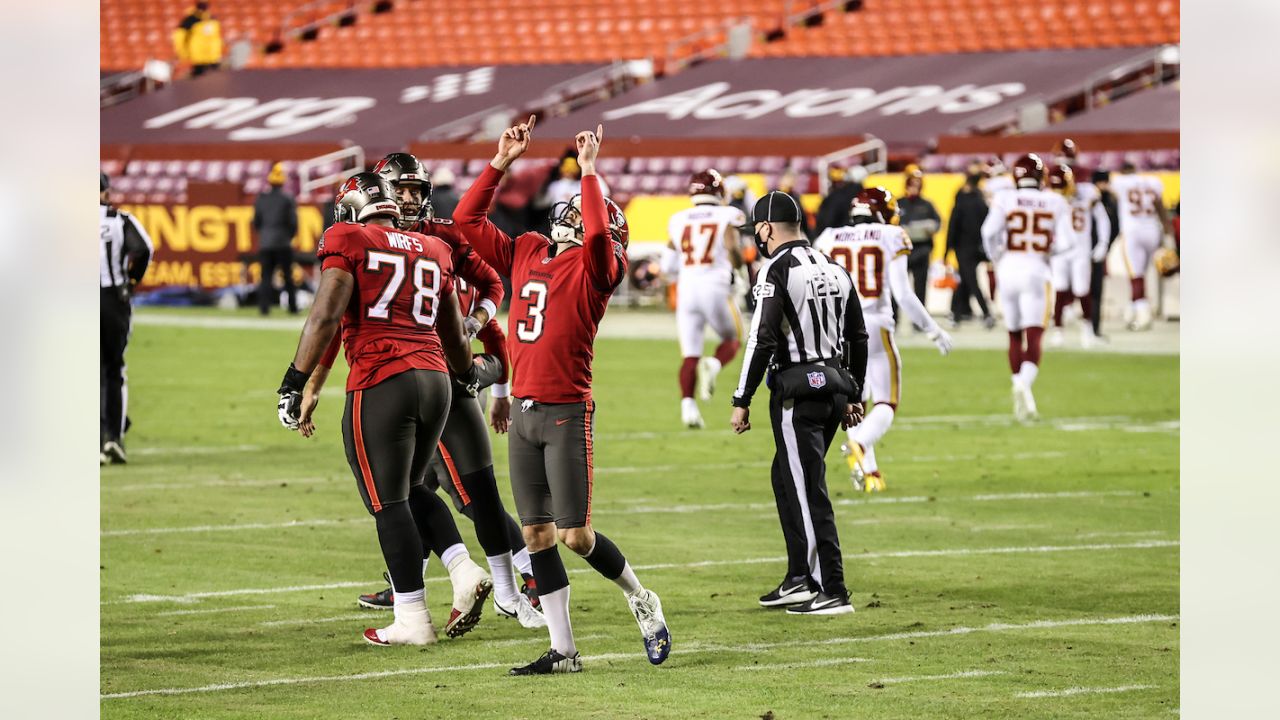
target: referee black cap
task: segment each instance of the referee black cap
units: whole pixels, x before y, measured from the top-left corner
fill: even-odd
[[[779,191],[772,191],[758,200],[747,223],[739,229],[749,233],[754,231],[754,224],[761,222],[768,222],[786,224],[795,224],[803,222],[803,212],[798,202],[789,194]]]

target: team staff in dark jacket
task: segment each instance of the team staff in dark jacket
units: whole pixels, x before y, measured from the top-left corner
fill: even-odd
[[[1097,237],[1098,223],[1093,224],[1094,237],[1092,238],[1095,249],[1099,243],[1105,243],[1108,249],[1119,233],[1118,205],[1115,196],[1109,188],[1110,173],[1105,170],[1095,170],[1090,178],[1100,192],[1100,200],[1108,216],[1110,223],[1109,236],[1105,238]],[[1105,253],[1103,261],[1093,263],[1091,280],[1092,314],[1091,320],[1095,336],[1101,338],[1100,325],[1102,310],[1102,295],[1106,272]]]
[[[932,203],[921,196],[923,181],[923,173],[917,168],[911,165],[906,173],[905,196],[898,201],[900,222],[914,246],[908,258],[908,268],[912,276],[914,291],[921,303],[927,305],[926,299],[927,281],[934,236],[940,228],[940,217]]]
[[[284,191],[285,173],[282,165],[278,163],[271,169],[268,179],[270,189],[260,194],[255,201],[252,225],[258,236],[261,273],[258,295],[260,314],[267,315],[276,298],[273,281],[276,270],[282,271],[288,300],[288,307],[291,314],[297,314],[296,291],[293,278],[293,252],[292,243],[298,228],[297,208],[295,200]]]
[[[947,250],[955,252],[959,269],[960,283],[953,295],[951,310],[953,324],[972,317],[972,300],[976,299],[982,313],[984,325],[989,329],[994,327],[994,318],[991,313],[987,299],[977,281],[977,269],[979,264],[986,260],[982,245],[981,227],[988,210],[984,195],[979,187],[982,175],[980,166],[974,164],[969,167],[964,185],[957,193],[954,205],[949,219],[947,235]]]
[[[853,199],[863,190],[862,180],[866,173],[859,165],[847,170],[835,165],[829,169],[828,176],[831,183],[830,190],[819,206],[815,216],[814,237],[818,236],[825,230],[832,227],[841,227],[847,224]]]

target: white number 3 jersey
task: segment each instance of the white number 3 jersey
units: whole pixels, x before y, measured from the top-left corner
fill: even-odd
[[[857,225],[826,229],[816,240],[814,246],[848,271],[859,294],[864,314],[868,321],[879,320],[892,326],[892,292],[889,274],[890,265],[896,258],[908,256],[913,246],[904,231],[898,226],[873,223],[863,223]]]
[[[699,205],[676,212],[670,219],[668,229],[670,239],[678,255],[679,269],[679,282],[711,276],[727,285],[730,281],[732,268],[725,242],[726,231],[731,227],[735,228],[746,223],[745,214],[740,210],[731,206],[705,204]]]

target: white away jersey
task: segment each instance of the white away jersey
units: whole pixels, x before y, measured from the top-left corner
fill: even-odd
[[[1075,188],[1075,193],[1069,200],[1072,212],[1072,228],[1075,234],[1074,243],[1076,252],[1088,254],[1092,247],[1092,236],[1095,217],[1100,217],[1105,221],[1106,217],[1105,210],[1100,207],[1100,191],[1091,183],[1078,183]],[[1099,233],[1109,235],[1109,227],[1099,229],[1105,231]],[[1102,238],[1103,242],[1109,238]]]
[[[679,257],[679,282],[698,277],[712,276],[726,284],[730,282],[732,268],[725,242],[726,229],[746,224],[745,214],[736,207],[721,205],[704,204],[691,207],[677,212],[670,218],[668,227],[669,237]]]
[[[995,262],[1005,255],[1026,257],[1039,262],[1047,269],[1049,256],[1069,249],[1073,244],[1075,232],[1072,225],[1072,210],[1066,199],[1056,192],[1029,188],[1020,188],[997,195],[992,200],[988,214],[982,226],[982,238],[989,257]]]
[[[888,273],[889,264],[897,257],[909,255],[913,245],[906,234],[899,226],[874,223],[862,223],[857,225],[825,229],[814,243],[815,247],[848,271],[858,292],[865,317],[886,320],[892,327],[892,293]]]
[[[1156,207],[1163,197],[1163,186],[1160,180],[1153,176],[1132,174],[1112,174],[1111,179],[1111,189],[1117,199],[1118,215],[1122,228],[1136,229],[1141,228],[1160,232],[1161,226]]]
[[[1003,192],[1014,190],[1015,186],[1012,176],[1006,173],[999,175],[990,177],[985,181],[984,188],[985,192],[989,199]]]

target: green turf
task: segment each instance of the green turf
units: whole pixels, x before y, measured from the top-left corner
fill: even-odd
[[[705,405],[706,431],[678,428],[675,341],[601,340],[597,348],[596,524],[640,567],[640,579],[662,596],[676,648],[664,667],[650,667],[619,591],[569,555],[574,621],[586,667],[580,676],[506,678],[506,666],[531,660],[547,646],[546,638],[491,613],[472,634],[422,650],[368,647],[358,634],[389,616],[355,608],[355,593],[378,589],[381,563],[371,519],[363,511],[341,449],[339,370],[319,410],[320,437],[307,441],[277,426],[274,390],[295,346],[296,332],[137,326],[130,349],[131,464],[102,471],[101,690],[106,694],[294,679],[302,682],[164,695],[102,698],[102,715],[109,718],[526,717],[884,718],[1169,717],[1178,700],[1178,359],[1057,352],[1048,356],[1036,388],[1044,422],[1029,428],[1011,423],[1004,353],[960,350],[945,359],[925,350],[904,352],[905,396],[900,419],[879,450],[890,492],[869,502],[852,492],[837,448],[831,449],[829,475],[857,613],[835,618],[799,618],[757,608],[755,598],[779,580],[785,566],[766,468],[772,452],[765,402],[758,402],[757,429],[739,438],[728,432],[726,399]],[[358,587],[173,599],[186,594],[363,581]],[[429,573],[429,600],[437,619],[447,613],[448,591],[438,559]],[[275,528],[127,534],[137,530],[255,523]],[[1028,698],[1018,693],[1149,686],[1110,693]],[[494,448],[505,498],[505,445]],[[472,531],[460,518],[464,537],[480,559]],[[940,555],[891,555],[933,549]],[[346,675],[396,673],[359,680]]]

